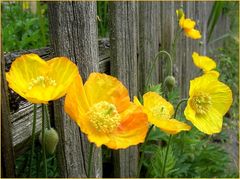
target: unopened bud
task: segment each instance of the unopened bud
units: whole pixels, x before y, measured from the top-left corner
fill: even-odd
[[[183,9],[179,8],[181,9],[176,10],[176,12],[178,19],[181,19],[182,15],[183,17],[184,15]]]
[[[164,83],[168,90],[171,91],[175,86],[175,82],[176,84],[175,78],[172,76],[167,76],[165,79]]]
[[[47,152],[47,153],[52,154],[54,153],[59,140],[58,134],[56,130],[52,128],[48,129],[46,127],[45,132],[45,148]],[[41,145],[42,145],[42,131],[39,136],[39,140]]]

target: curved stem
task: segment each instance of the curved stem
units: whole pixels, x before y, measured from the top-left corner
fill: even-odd
[[[36,114],[37,106],[38,105],[34,104],[33,113],[34,111],[33,116],[32,131],[32,138],[31,142],[32,140],[31,155],[30,159],[29,172],[29,177],[33,176],[32,175],[32,163],[34,154],[35,142],[35,137],[36,121]]]
[[[167,51],[163,50],[161,50],[161,52],[160,50],[156,56],[155,56],[153,64],[151,66],[150,72],[149,72],[147,80],[146,86],[148,86],[151,75],[157,60],[158,60],[160,55],[163,54],[167,55],[170,63],[170,67],[169,72],[170,70],[170,75],[172,75],[172,60],[171,56]]]
[[[176,107],[175,112],[173,117],[175,120],[179,106],[184,102],[185,102],[189,99],[183,99],[179,101]]]
[[[52,128],[51,127],[51,123],[49,117],[49,113],[48,106],[46,105],[44,105],[46,114],[47,126],[48,129]]]
[[[171,133],[169,136],[169,139],[167,145],[166,153],[165,154],[163,166],[161,176],[164,177],[165,173],[165,171],[167,159],[169,149],[172,137]],[[177,112],[179,108],[179,107],[182,103],[187,101],[189,99],[183,99],[179,101],[177,105],[175,111],[173,119],[174,118],[175,120],[177,113]]]
[[[42,155],[43,159],[44,173],[44,177],[47,178],[47,166],[46,157],[45,142],[45,112],[44,108],[45,110],[44,104],[42,104],[42,145],[43,157]]]
[[[92,163],[92,158],[93,148],[94,146],[92,142],[90,145],[90,151],[88,161],[88,170],[87,177],[90,178],[91,177]]]
[[[137,176],[140,177],[141,168],[143,163],[144,155],[144,151],[143,151],[140,157],[140,160],[138,166],[138,171]],[[154,125],[151,125],[151,126],[148,131],[146,135],[144,143],[141,145],[141,147],[143,150],[145,146],[149,137],[149,135]]]

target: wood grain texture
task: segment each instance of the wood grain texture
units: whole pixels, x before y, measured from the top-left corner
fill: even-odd
[[[160,2],[139,2],[139,60],[138,58],[139,64],[138,63],[139,71],[139,79],[138,79],[140,87],[140,91],[143,92],[143,89],[147,82],[147,77],[150,71],[151,64],[153,63],[153,60],[155,56],[160,49],[160,22],[161,24],[160,17]],[[149,82],[151,84],[155,84],[159,82],[159,70],[158,66],[159,62],[157,62],[152,73],[152,75]]]
[[[96,2],[51,2],[49,5],[49,16],[51,40],[55,54],[61,56],[63,55],[68,57],[78,65],[83,80],[85,81],[90,73],[94,71],[99,71],[98,48],[97,38],[96,9]],[[54,112],[55,124],[59,134],[60,140],[58,147],[58,157],[59,165],[62,177],[86,177],[88,165],[89,143],[85,135],[81,133],[79,128],[66,114],[63,109],[63,100],[60,100],[54,103]],[[96,149],[95,147],[93,159],[93,171],[91,177],[102,177],[102,168],[101,149]]]
[[[8,177],[12,178],[15,177],[15,164],[13,146],[11,133],[12,129],[12,127],[10,119],[10,112],[8,96],[7,85],[5,75],[5,63],[4,58],[2,52],[2,48],[1,51],[1,177]]]
[[[136,18],[137,14],[136,3],[134,2],[111,2],[109,3],[110,39],[110,44],[111,66],[111,74],[115,76],[128,88],[131,99],[135,95],[137,95],[138,89],[138,84],[137,80],[138,76],[137,57],[137,25]],[[113,155],[114,159],[114,177],[136,177],[138,160],[138,149],[136,145],[127,149],[114,151]]]

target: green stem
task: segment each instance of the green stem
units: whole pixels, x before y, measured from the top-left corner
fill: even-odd
[[[183,99],[179,101],[176,107],[175,112],[173,117],[175,120],[179,106],[184,102],[185,102],[189,99]]]
[[[32,140],[31,155],[30,159],[29,172],[29,177],[33,176],[32,175],[32,163],[34,154],[35,142],[35,138],[36,122],[36,114],[37,106],[38,105],[34,104],[33,113],[34,111],[33,116],[32,131],[32,138],[31,142]]]
[[[44,105],[46,113],[47,127],[49,130],[51,127],[51,123],[49,117],[49,113],[48,106],[46,105]]]
[[[155,55],[154,61],[151,66],[149,74],[148,74],[146,86],[148,86],[149,82],[151,76],[156,63],[159,58],[160,55],[163,54],[167,55],[169,57],[168,60],[169,58],[170,68],[169,66],[170,75],[172,75],[172,60],[171,56],[167,51],[163,50],[161,50],[161,52],[160,50],[156,56]]]
[[[173,59],[175,59],[175,55],[176,51],[175,53],[176,47],[176,43],[179,37],[182,32],[182,29],[178,29],[178,30],[174,38],[173,43],[171,47],[170,54],[172,55]]]
[[[90,145],[90,151],[88,161],[88,170],[87,177],[90,178],[91,177],[92,165],[92,157],[94,145],[92,142]]]
[[[163,166],[161,175],[163,178],[165,174],[165,170],[167,159],[169,149],[172,137],[171,133],[169,136],[169,139],[167,145],[166,153],[165,154]]]
[[[151,126],[148,131],[146,136],[145,139],[144,143],[141,145],[141,149],[143,150],[142,152],[140,158],[140,160],[138,166],[138,171],[137,176],[140,177],[140,174],[143,162],[144,156],[144,152],[143,148],[144,149],[145,146],[149,137],[149,135],[154,125],[151,125]]]
[[[42,145],[43,157],[42,155],[43,159],[44,173],[44,177],[47,178],[47,165],[46,158],[45,143],[45,112],[44,108],[45,110],[44,104],[42,104]]]
[[[163,166],[161,175],[163,178],[165,174],[165,170],[167,159],[169,149],[172,137],[171,133],[169,136],[169,139],[167,145],[166,153],[165,154]],[[174,118],[175,120],[177,113],[177,112],[179,108],[182,103],[187,101],[189,99],[181,99],[183,100],[179,101],[177,105],[175,111],[173,119]]]

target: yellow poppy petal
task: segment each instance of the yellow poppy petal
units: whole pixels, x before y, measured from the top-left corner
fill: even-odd
[[[190,113],[189,114],[190,110],[189,108],[191,108],[192,107],[188,106],[188,110],[187,108],[184,112],[185,115],[187,119],[191,121],[196,128],[202,132],[203,132],[210,135],[211,134],[218,133],[221,131],[222,127],[223,118],[221,114],[213,108],[209,111],[209,113],[205,115],[201,115]]]
[[[158,94],[154,92],[149,92],[143,95],[144,107],[145,108],[149,111],[155,111],[155,109],[156,107],[156,110],[158,110],[157,108],[163,106],[161,107],[165,107],[169,113],[169,119],[174,113],[174,108],[171,103],[170,103],[167,101],[162,97]],[[159,111],[156,111],[157,112]]]
[[[200,39],[201,38],[201,34],[200,31],[199,31],[195,29],[184,29],[185,35],[190,38],[195,39]]]
[[[142,106],[142,105],[136,96],[134,96],[134,104],[136,104],[138,106]]]
[[[220,73],[214,70],[210,70],[212,71],[206,71],[205,74],[207,74],[211,75],[216,78],[218,78],[220,75]]]
[[[67,92],[65,100],[64,108],[66,113],[74,120],[79,118],[79,116],[83,116],[88,112],[89,108],[89,103],[84,90],[81,76],[78,74],[75,78],[75,79],[70,86]]]
[[[55,89],[54,91],[51,91],[50,96],[52,100],[54,100],[59,98],[65,95],[68,88],[72,82],[78,74],[78,69],[76,65],[67,58],[65,57],[57,57],[47,61],[47,63],[50,68],[48,75],[51,79],[55,81],[56,84]]]
[[[118,79],[113,77],[109,75],[98,73],[91,73],[88,79],[84,85],[84,87],[87,97],[89,101],[90,105],[97,103],[101,101],[106,101],[115,105],[119,113],[125,110],[130,104],[130,99],[128,94],[128,90],[126,88]]]
[[[31,80],[43,73],[47,67],[47,63],[38,56],[39,55],[33,54],[26,54],[28,55],[23,55],[17,58],[16,59],[12,64],[10,70],[6,75],[6,79],[9,83],[9,87],[11,88],[20,95],[25,98],[25,94],[28,90]]]
[[[120,125],[119,126],[114,132],[109,135],[110,139],[110,141],[106,144],[105,145],[113,149],[124,149],[130,146],[139,144],[140,143],[144,142],[146,134],[148,130],[148,123],[146,114],[143,113],[141,109],[134,104],[131,104],[129,108],[125,114],[121,114],[121,118],[122,116],[123,118]]]
[[[199,130],[207,134],[217,133],[221,131],[222,125],[222,120],[223,116],[229,109],[232,102],[232,93],[229,87],[223,83],[217,80],[217,78],[210,74],[206,74],[202,76],[190,81],[190,88],[189,93],[190,97],[188,101],[187,107],[185,108],[184,113],[187,119],[191,121]]]
[[[182,131],[189,131],[191,128],[192,127],[188,125],[175,119],[166,119],[162,120],[152,119],[153,124],[159,128],[163,131],[169,134],[176,134]]]
[[[202,69],[205,72],[207,72],[216,68],[216,62],[210,58],[206,56],[199,56],[199,54],[195,52],[193,52],[192,56],[194,64],[198,67]],[[211,72],[214,73],[216,72]]]
[[[182,23],[181,21],[181,27],[184,29],[193,29],[194,28],[196,23],[194,23],[196,22],[188,18],[186,19],[184,19]]]

